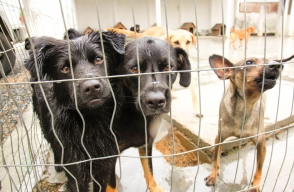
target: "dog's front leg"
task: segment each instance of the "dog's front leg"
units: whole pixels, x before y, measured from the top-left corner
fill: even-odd
[[[238,47],[242,47],[242,39],[239,39],[240,43],[240,46]],[[245,41],[246,41],[246,40],[245,39]]]
[[[110,175],[110,179],[109,183],[108,183],[106,188],[106,192],[115,192],[119,191],[117,189],[116,179],[115,170],[115,166],[112,166],[114,167],[110,169],[112,169]]]
[[[255,188],[250,189],[250,192],[260,192],[259,186],[262,175],[262,171],[265,158],[266,152],[265,137],[264,135],[260,135],[257,142],[257,159],[256,170],[252,184],[252,186]]]
[[[213,167],[212,171],[210,175],[204,179],[206,181],[206,185],[209,186],[214,186],[216,181],[216,176],[219,176],[220,162],[220,157],[223,146],[224,145],[216,145],[214,148],[214,158]],[[219,135],[217,135],[215,139],[215,144],[218,144],[219,142]]]
[[[147,185],[150,190],[150,192],[164,192],[165,190],[155,182],[153,175],[152,159],[150,158],[140,158],[142,166],[143,167],[144,175],[146,182]],[[146,147],[144,146],[138,149],[140,156],[146,156]],[[147,147],[148,149],[147,154],[148,156],[152,156],[152,144],[151,144]]]

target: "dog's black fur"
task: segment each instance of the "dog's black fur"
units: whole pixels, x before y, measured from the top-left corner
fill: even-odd
[[[27,50],[31,50],[34,46],[35,50],[38,50],[47,44],[51,42],[52,43],[57,42],[55,41],[59,41],[56,39],[51,37],[45,36],[42,36],[38,37],[32,37],[31,40],[33,44],[33,46],[31,43],[28,37],[27,39],[26,37],[25,42],[25,49]]]
[[[147,138],[148,156],[152,156],[152,145],[160,124],[162,118],[162,114],[170,112],[171,102],[171,92],[169,87],[169,83],[172,85],[176,78],[178,72],[170,73],[163,73],[165,72],[185,70],[190,70],[191,66],[186,52],[180,48],[174,48],[165,41],[163,40],[151,37],[145,37],[137,39],[139,61],[137,60],[136,45],[136,41],[133,41],[126,45],[124,58],[122,63],[117,67],[117,75],[124,75],[122,74],[132,75],[137,74],[138,62],[140,65],[140,71],[143,75],[140,78],[140,90],[138,90],[138,76],[129,76],[121,78],[124,91],[124,96],[127,104],[123,106],[122,112],[119,119],[125,119],[125,123],[120,125],[121,129],[115,130],[118,139],[120,150],[122,151],[130,147],[139,147],[141,151],[141,155],[145,155],[145,123],[143,114],[146,116],[148,137]],[[180,84],[185,87],[189,85],[191,80],[191,76],[190,72],[182,72],[180,75]],[[152,163],[150,158],[148,161],[149,169],[152,175]],[[143,74],[145,73],[153,73],[155,72],[164,72],[159,74]],[[139,101],[141,104],[143,112],[142,113],[139,105]],[[137,99],[140,93],[140,101]],[[170,57],[170,66],[169,63],[169,55]],[[170,51],[168,53],[168,45]]]
[[[77,29],[71,28],[69,29],[68,29],[66,33],[68,34],[68,38],[70,39],[74,39],[79,37],[84,35],[80,33],[76,30]],[[67,39],[67,35],[65,33],[64,38],[65,41]]]
[[[32,37],[31,40],[33,42],[35,50],[36,49],[38,49],[42,47],[49,42],[52,42],[50,43],[57,41],[57,39],[51,37],[45,36],[40,36],[38,37]],[[75,29],[71,28],[64,32],[67,33],[70,40],[75,39],[79,37],[84,36]],[[27,50],[31,50],[32,46],[30,42],[29,38],[26,38],[25,41],[25,49]],[[66,33],[62,39],[66,40],[67,39]]]
[[[73,81],[54,83],[48,83],[42,84],[49,105],[53,115],[52,118],[44,98],[39,84],[32,84],[33,90],[33,104],[34,110],[40,120],[40,124],[45,138],[50,144],[54,154],[55,163],[61,163],[61,158],[63,158],[63,163],[71,163],[92,158],[103,157],[118,154],[114,138],[110,131],[110,122],[114,108],[114,102],[106,79],[100,78],[101,79],[80,80],[76,82],[77,104],[80,113],[76,109],[74,95]],[[35,39],[38,69],[35,68],[35,62],[32,50],[30,53],[30,58],[26,61],[25,66],[30,72],[33,81],[37,80],[37,70],[39,71],[41,80],[53,80],[72,79],[71,70],[75,79],[101,77],[106,75],[102,53],[100,33],[92,33],[70,41],[70,46],[73,70],[70,67],[67,40],[41,39]],[[116,34],[112,32],[106,32],[101,34],[103,35],[103,42],[109,74],[114,74],[114,66],[118,65],[124,52],[124,36]],[[69,174],[72,174],[76,179],[80,192],[88,191],[88,185],[92,179],[90,173],[90,163],[86,162],[65,166],[66,174],[68,178],[67,187],[71,191],[77,191],[75,179]],[[108,183],[113,189],[116,185],[115,180],[115,175],[111,174],[115,169],[116,158],[110,158],[106,159],[92,161],[92,173],[94,178],[102,187],[101,191],[105,191]],[[113,88],[118,103],[115,115],[119,116],[121,106],[123,101],[120,97],[122,92],[119,80],[114,78],[109,80]],[[100,187],[93,181],[94,191],[98,191]],[[64,155],[62,153],[60,141],[64,147]],[[84,117],[84,125],[80,114]]]

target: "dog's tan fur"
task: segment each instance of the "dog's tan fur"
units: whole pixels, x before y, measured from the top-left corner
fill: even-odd
[[[235,44],[234,44],[237,39],[241,40],[240,41],[240,45],[239,47],[243,46],[242,45],[242,40],[245,39],[246,46],[247,48],[247,44],[252,33],[256,32],[255,31],[254,27],[251,27],[251,26],[246,29],[246,35],[245,33],[245,29],[241,29],[237,30],[233,29],[230,34],[230,43],[229,47],[230,49],[232,44],[235,50],[236,50]]]
[[[218,133],[215,139],[216,144],[220,143],[232,136],[239,138],[248,137],[265,132],[264,123],[265,101],[261,102],[261,88],[260,79],[265,78],[262,76],[263,68],[268,71],[265,77],[272,78],[274,73],[275,80],[267,80],[271,83],[271,87],[264,88],[264,91],[271,88],[275,85],[275,81],[279,75],[281,69],[280,65],[265,66],[262,64],[271,63],[267,60],[254,58],[250,58],[251,66],[246,62],[250,61],[241,61],[234,65],[227,59],[217,55],[213,55],[208,59],[212,68],[223,68],[223,58],[224,60],[224,67],[242,66],[247,63],[245,78],[245,87],[243,92],[244,70],[242,68],[228,69],[215,69],[214,71],[220,80],[226,79],[230,79],[230,84],[220,104],[219,112]],[[255,175],[252,183],[253,187],[249,192],[258,192],[260,191],[258,186],[260,183],[263,165],[266,153],[265,139],[265,135],[262,134],[257,137],[250,138],[250,140],[257,144],[257,163]],[[207,186],[215,185],[215,177],[219,175],[220,163],[220,156],[222,149],[222,145],[217,145],[214,149],[214,156],[213,169],[210,175],[205,178],[206,184]],[[245,120],[243,123],[244,112],[245,114]],[[241,129],[244,124],[243,130]]]
[[[196,38],[193,34],[188,31],[180,29],[175,30],[173,31],[169,29],[168,28],[168,32],[165,27],[158,26],[154,26],[149,28],[148,28],[142,33],[136,33],[136,36],[134,31],[125,30],[116,28],[107,28],[107,30],[112,30],[116,32],[116,33],[125,34],[126,36],[130,36],[132,38],[136,38],[134,37],[140,38],[146,36],[150,36],[166,40],[167,41],[175,47],[179,47],[183,49],[188,53],[192,45],[196,48],[197,41],[196,43]],[[192,77],[192,80],[190,86],[189,86],[191,94],[193,104],[193,108],[195,112],[197,117],[200,117],[197,102],[197,96],[195,88],[195,84],[193,80],[193,73],[191,73]]]

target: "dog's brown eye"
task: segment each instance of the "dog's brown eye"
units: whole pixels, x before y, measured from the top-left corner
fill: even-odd
[[[101,64],[103,60],[102,58],[97,56],[95,59],[94,64],[95,62],[95,65]]]
[[[61,70],[62,73],[67,73],[71,72],[70,67],[66,66],[64,66]]]
[[[178,45],[179,45],[179,41],[175,41],[174,43]]]
[[[167,64],[165,68],[164,69],[165,71],[169,71],[173,69],[172,66],[171,66]]]
[[[190,44],[190,40],[189,42],[188,40],[186,44]]]
[[[131,71],[134,73],[138,73],[138,67],[136,66],[132,67],[131,66]]]

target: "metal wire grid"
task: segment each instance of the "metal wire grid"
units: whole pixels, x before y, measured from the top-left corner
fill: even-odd
[[[46,153],[48,149],[48,145],[44,140],[38,126],[38,119],[33,115],[26,119],[25,113],[18,102],[22,100],[23,95],[30,95],[30,86],[29,79],[22,65],[23,61],[27,54],[22,47],[23,43],[15,43],[12,48],[15,50],[17,58],[16,66],[13,71],[10,80],[5,74],[0,85],[7,94],[8,101],[3,99],[4,96],[1,93],[1,113],[8,107],[6,115],[12,113],[9,107],[12,104],[16,106],[16,118],[19,123],[13,126],[15,131],[9,132],[8,136],[5,140],[1,139],[2,165],[0,167],[1,170],[0,177],[1,182],[6,184],[9,183],[11,191],[30,191],[37,181],[42,178],[42,173],[45,169],[45,166],[52,166],[52,164],[46,164]],[[43,2],[41,1],[27,1],[23,4],[19,1],[20,8],[25,14],[25,24],[29,37],[44,35],[56,37],[60,37],[67,28],[75,26],[73,16],[65,11],[64,7],[69,5],[60,0],[55,2],[54,6],[61,10],[59,15],[54,17],[49,14],[42,15],[45,9],[38,9]],[[200,69],[199,51],[201,48],[198,44],[197,55],[197,68],[190,71],[197,74],[198,84],[199,103],[200,113],[201,115],[201,83],[200,72],[212,70],[210,69]],[[211,146],[197,148],[197,149],[175,154],[175,147],[173,141],[173,154],[164,156],[165,157],[172,157],[174,162],[174,156],[185,154],[196,151],[199,158],[199,151],[211,148]],[[281,128],[277,128],[272,131],[268,131],[261,134],[271,134],[275,135],[276,131],[286,130],[288,135],[289,128],[293,127],[290,123],[292,122],[290,117],[289,125]],[[1,138],[3,137],[3,131],[5,126],[9,127],[9,116],[5,115],[1,119]],[[59,26],[54,30],[42,29],[44,21],[48,22],[54,26]],[[99,2],[95,0],[99,26],[98,30],[102,31],[100,24],[101,15],[99,15]],[[16,87],[21,86],[25,87],[22,91],[15,94],[11,91],[11,87]],[[165,28],[168,28],[167,9],[167,1],[163,0],[164,5],[166,24]],[[195,20],[197,30],[199,16],[196,11],[197,0],[194,1],[195,15]],[[136,24],[135,12],[140,10],[135,10],[133,6],[133,0],[131,0],[132,4],[133,24]],[[195,174],[195,178],[193,183],[195,192],[196,181],[199,173],[199,166],[197,166],[197,170]],[[223,55],[225,55],[225,38],[223,34],[222,41],[222,45]],[[288,182],[290,180],[294,165],[294,161],[288,176]],[[17,79],[21,74],[25,76],[25,80],[21,82]],[[171,179],[170,191],[173,191],[173,173],[171,175]],[[266,37],[265,35],[264,56],[266,59]],[[199,130],[198,135],[201,135],[201,118],[199,121]],[[239,149],[242,141],[249,138],[239,138]],[[118,155],[121,157],[138,158],[140,157]],[[18,65],[20,69],[18,73],[13,73]],[[284,176],[279,173],[275,181]],[[221,6],[222,13],[224,12],[223,1],[221,1],[222,7]],[[244,54],[244,58],[248,57],[246,48]],[[11,5],[5,1],[6,5],[11,6],[17,6],[11,3]],[[234,191],[234,185],[227,190]],[[262,185],[266,184],[274,181],[265,181]],[[223,82],[224,92],[227,85]],[[101,158],[90,158],[90,161],[95,160]],[[196,142],[200,147],[200,138]],[[281,50],[281,58],[283,58],[283,50]],[[152,158],[159,158],[163,156],[154,156]],[[266,176],[269,170],[263,172]],[[245,15],[245,29],[246,27],[246,13]],[[172,173],[174,172],[174,167],[172,164]],[[236,181],[237,169],[236,167],[235,179]],[[241,191],[248,191],[249,187]],[[171,126],[174,120],[170,119]],[[197,42],[199,42],[199,38],[197,34]],[[283,48],[283,36],[281,43]],[[291,111],[293,111],[293,99],[292,106]],[[0,2],[2,6],[5,2]],[[172,116],[172,110],[169,115]],[[281,166],[283,168],[284,160]],[[288,139],[285,140],[287,145]],[[273,141],[272,147],[275,145]],[[284,158],[287,156],[285,152]],[[251,176],[253,176],[253,168]],[[85,161],[75,162],[80,163]],[[224,24],[224,18],[222,20]],[[266,154],[272,156],[272,154]],[[288,184],[287,182],[285,190]]]

